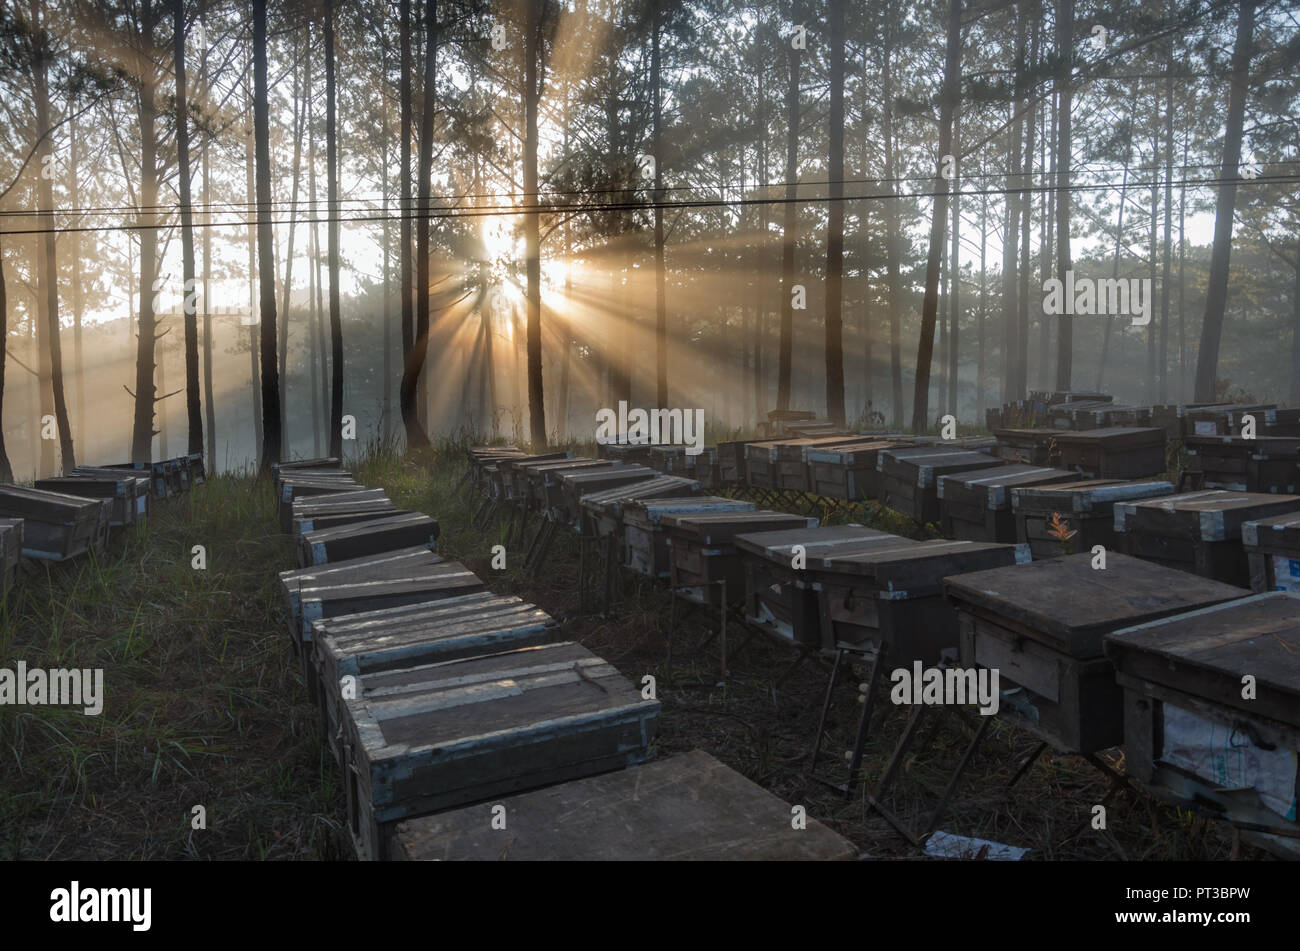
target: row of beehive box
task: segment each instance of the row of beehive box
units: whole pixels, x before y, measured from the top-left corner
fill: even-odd
[[[1237,436],[1248,421],[1257,434],[1284,437],[1300,437],[1300,409],[1280,409],[1273,403],[1249,403],[1159,404],[1151,406],[1132,406],[1116,403],[1111,395],[1098,393],[1034,391],[1027,398],[1011,401],[986,411],[986,424],[990,430],[1017,427],[1044,427],[1056,431],[1078,431],[1117,426],[1156,426],[1166,429],[1172,439],[1182,439],[1193,436]]]
[[[1163,792],[1179,795],[1206,776],[1185,768],[1215,755],[1202,744],[1189,752],[1178,744],[1204,740],[1203,731],[1241,723],[1242,708],[1219,704],[1185,676],[1156,677],[1151,652],[1183,650],[1176,644],[1125,637],[1115,649],[1137,658],[1120,680],[1102,648],[1103,634],[1248,595],[1247,591],[1172,568],[1186,568],[1213,578],[1246,563],[1239,528],[1250,518],[1295,507],[1300,499],[1213,492],[1174,494],[1170,483],[1082,483],[1048,487],[1044,508],[1085,516],[1081,542],[1120,538],[1148,560],[1111,552],[1101,569],[1091,549],[1073,557],[1060,557],[1069,545],[1055,539],[1031,566],[1026,546],[956,540],[920,542],[853,525],[818,527],[816,521],[725,498],[700,496],[637,498],[650,479],[586,498],[593,532],[619,536],[623,563],[634,571],[671,579],[685,597],[716,605],[743,596],[749,623],[807,649],[833,650],[843,646],[888,650],[892,665],[936,664],[945,652],[958,654],[966,664],[997,666],[1008,681],[1006,714],[1067,751],[1089,752],[1124,742],[1126,722],[1130,741],[1149,760],[1134,773]],[[1277,714],[1300,687],[1300,678],[1282,670],[1269,684],[1273,700],[1250,727],[1270,737],[1293,737],[1298,724]],[[1150,531],[1196,541],[1187,551],[1146,551]],[[1163,743],[1165,719],[1150,711],[1165,703],[1180,732],[1169,735],[1168,758]],[[1266,809],[1247,822],[1239,809],[1231,817],[1265,829],[1278,826]],[[1288,620],[1296,616],[1295,604],[1271,598],[1267,609]],[[1287,530],[1300,534],[1300,517],[1277,519],[1276,545]],[[1285,789],[1261,793],[1267,802],[1284,802]],[[1252,771],[1233,781],[1267,783]],[[1206,622],[1235,623],[1226,613]],[[1229,663],[1231,651],[1214,661]],[[1211,553],[1198,561],[1198,547]]]
[[[9,484],[0,485],[0,589],[6,593],[16,580],[20,558],[60,563],[105,548],[113,530],[127,528],[145,521],[150,497],[163,498],[182,492],[205,478],[201,454],[147,464],[76,467],[63,476],[37,480],[32,487]]]
[[[644,760],[660,709],[607,663],[576,643],[552,643],[555,625],[546,613],[516,597],[494,595],[464,566],[434,553],[438,524],[424,515],[398,512],[381,490],[358,486],[330,460],[310,460],[277,472],[277,492],[298,541],[300,568],[280,574],[289,627],[332,747],[347,777],[348,819],[359,856],[370,858],[481,858],[499,855],[494,814],[484,802],[496,800],[512,829],[513,857],[653,858],[655,848],[689,857],[843,857],[851,853],[847,843],[820,825],[806,840],[788,834],[788,807],[701,752],[670,758],[625,774],[601,775]],[[579,831],[572,804],[590,802],[593,795],[611,796],[610,809],[585,809]],[[751,816],[733,814],[737,801],[754,806]],[[652,806],[637,806],[653,790]]]

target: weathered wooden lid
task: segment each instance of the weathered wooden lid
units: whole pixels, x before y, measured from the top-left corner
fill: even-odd
[[[630,484],[587,493],[582,499],[582,506],[589,511],[618,517],[625,505],[636,500],[678,498],[702,492],[700,483],[696,480],[678,476],[662,475]]]
[[[1083,514],[1098,511],[1109,513],[1113,504],[1118,501],[1155,497],[1174,494],[1174,485],[1165,481],[1082,480],[1077,482],[1033,487],[1016,487],[1011,490],[1013,508],[1025,507],[1034,511],[1059,511],[1063,513]]]
[[[1267,717],[1293,727],[1300,727],[1300,601],[1280,592],[1270,592],[1119,630],[1105,637],[1105,652],[1121,673],[1250,714]],[[1255,678],[1255,699],[1243,699],[1243,677]]]
[[[1135,427],[1113,426],[1081,431],[1062,432],[1057,437],[1057,444],[1062,447],[1083,446],[1096,446],[1110,450],[1132,449],[1166,444],[1168,434],[1164,427]]]
[[[812,528],[819,524],[819,519],[763,509],[751,511],[665,514],[661,516],[661,523],[665,525],[671,535],[690,538],[704,545],[728,544],[739,534],[783,529]]]
[[[1251,520],[1243,523],[1241,529],[1243,546],[1247,549],[1292,549],[1300,553],[1300,511],[1296,511],[1261,519]]]
[[[951,497],[953,488],[957,488],[960,495],[980,495],[986,508],[990,510],[1002,510],[1010,507],[1010,489],[1018,486],[1039,485],[1061,483],[1077,480],[1077,474],[1068,470],[1017,463],[1011,463],[997,467],[944,475],[937,480],[937,496],[941,499]]]
[[[1205,541],[1222,541],[1240,538],[1242,523],[1254,518],[1294,511],[1300,513],[1300,496],[1241,492],[1216,489],[1172,495],[1143,501],[1116,502],[1114,509],[1115,531],[1148,530],[1158,533],[1175,532]]]
[[[888,449],[880,451],[877,456],[877,469],[882,473],[911,481],[923,488],[934,485],[938,476],[949,473],[997,466],[998,460],[987,453],[954,447],[931,445]]]
[[[398,858],[409,860],[631,861],[827,860],[852,858],[857,852],[851,843],[810,817],[804,830],[791,828],[791,806],[702,751],[696,750],[631,768],[573,781],[501,799],[510,820],[510,848],[503,848],[500,832],[491,829],[481,804],[399,823],[392,848]]]
[[[994,616],[1007,627],[1077,657],[1101,656],[1103,634],[1146,620],[1154,619],[1246,596],[1246,590],[1114,552],[1106,553],[1106,569],[1093,569],[1093,554],[1086,552],[1013,566],[952,576],[943,580],[946,597],[959,607],[974,607]]]
[[[809,559],[828,556],[833,550],[861,550],[862,545],[882,539],[896,539],[900,536],[854,524],[749,533],[736,536],[734,543],[739,550],[770,561],[789,563],[794,545],[803,545]]]
[[[637,499],[631,500],[625,505],[624,514],[625,519],[649,525],[658,525],[667,516],[680,513],[693,512],[735,512],[752,511],[756,508],[753,503],[724,497],[710,496],[689,496],[687,497],[668,497],[651,500]]]
[[[1015,564],[1030,559],[1029,546],[967,541],[938,540],[919,542],[901,538],[898,544],[881,543],[855,552],[837,553],[830,557],[815,559],[818,567],[810,572],[814,578],[835,575],[859,576],[873,580],[880,597],[895,599],[926,596],[940,593],[942,580],[949,575]]]

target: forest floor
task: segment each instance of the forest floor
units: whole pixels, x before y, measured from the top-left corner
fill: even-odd
[[[324,743],[285,629],[275,573],[293,565],[290,542],[278,529],[269,483],[222,476],[178,499],[156,502],[146,525],[115,538],[107,554],[62,566],[29,568],[0,614],[0,666],[104,668],[106,701],[99,717],[72,708],[0,706],[0,858],[160,859],[333,859],[350,857],[340,774]],[[429,471],[380,452],[358,466],[358,482],[384,487],[399,507],[425,511],[441,521],[440,553],[463,562],[495,590],[532,600],[560,621],[562,639],[578,641],[613,664],[634,684],[653,673],[662,710],[651,756],[702,749],[845,836],[871,857],[901,859],[919,854],[869,806],[863,788],[850,799],[806,775],[807,752],[816,729],[829,668],[814,659],[790,671],[792,650],[760,635],[737,653],[746,633],[733,626],[727,683],[719,686],[717,654],[699,646],[714,622],[701,612],[678,626],[672,675],[663,668],[670,610],[664,587],[624,572],[613,618],[579,612],[577,538],[560,532],[538,578],[530,578],[508,554],[508,571],[491,570],[491,546],[507,541],[504,518],[483,532],[470,526],[474,506],[457,488],[464,465],[459,451],[444,451]],[[1106,796],[1108,782],[1080,758],[1044,754],[1013,789],[1006,784],[1036,744],[1031,738],[996,719],[941,824],[944,830],[1030,848],[1029,859],[1211,859],[1228,857],[1232,839],[1226,828],[1136,793],[1121,792],[1108,803],[1107,830],[1091,829],[1092,807]],[[908,758],[888,799],[893,812],[922,826],[969,739],[968,726],[945,716],[928,752]],[[860,707],[855,701],[861,675],[840,676],[819,772],[842,782]],[[889,759],[906,722],[908,711],[884,704],[863,759],[864,775],[874,780]],[[929,532],[881,509],[876,526],[921,537]],[[192,568],[192,545],[206,546],[207,569]],[[191,828],[197,805],[204,806],[206,829]],[[1104,757],[1122,766],[1121,749]],[[1267,857],[1243,846],[1244,857]]]

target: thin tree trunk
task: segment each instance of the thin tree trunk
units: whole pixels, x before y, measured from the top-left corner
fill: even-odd
[[[936,193],[933,205],[916,372],[913,408],[913,428],[917,433],[928,430],[929,410],[929,389],[934,338],[938,306],[939,274],[942,257],[948,200],[948,180],[936,175]],[[938,154],[941,162],[951,153],[953,119],[960,93],[961,35],[961,0],[949,0],[945,65],[939,125]]]
[[[200,393],[197,316],[195,302],[195,260],[191,192],[191,174],[189,148],[188,109],[185,64],[185,35],[183,0],[173,0],[173,31],[176,91],[176,126],[178,157],[178,186],[180,202],[182,253],[184,346],[185,354],[187,422],[187,453],[202,453],[204,448],[202,407]]]
[[[986,406],[986,330],[985,325],[987,284],[986,283],[987,225],[987,192],[981,195],[980,230],[980,282],[977,330],[978,339],[977,343],[976,404],[977,420],[983,420]]]
[[[74,325],[74,369],[76,380],[77,430],[86,434],[85,383],[82,337],[84,301],[84,291],[82,277],[81,234],[75,231],[69,236],[71,243],[72,278],[72,301]],[[79,123],[73,119],[70,124],[68,191],[70,207],[80,209],[79,170],[79,138],[77,134]],[[69,96],[69,115],[75,114],[75,96]]]
[[[886,266],[889,303],[891,386],[891,416],[893,428],[902,429],[904,416],[901,352],[901,288],[899,239],[900,235],[900,208],[898,198],[897,169],[893,129],[892,49],[893,31],[887,26],[886,31],[882,76],[883,106],[883,130],[885,157],[885,173],[889,180],[890,197],[886,203]]]
[[[785,195],[782,254],[782,286],[780,339],[779,343],[777,408],[784,411],[790,408],[792,369],[792,347],[793,325],[792,290],[794,284],[795,257],[798,234],[797,193],[798,161],[800,50],[787,49],[788,65],[788,83],[786,97],[787,129],[785,175]]]
[[[275,261],[273,247],[270,166],[267,60],[267,0],[253,0],[254,108],[254,128],[256,167],[258,272],[260,288],[260,334],[263,435],[261,469],[268,473],[272,464],[280,461],[281,443],[281,424],[276,343]]]
[[[955,416],[957,412],[958,392],[960,296],[960,170],[955,168],[953,180],[951,254],[949,270],[950,289],[949,294],[949,312],[947,392],[947,412]],[[954,132],[953,153],[960,156],[960,109],[954,113]]]
[[[301,171],[302,143],[304,130],[305,110],[299,84],[299,77],[295,70],[293,93],[294,122],[293,131],[294,138],[292,168],[292,181],[288,217],[288,231],[284,277],[283,281],[280,314],[281,325],[278,340],[279,401],[282,408],[282,442],[286,450],[291,450],[292,438],[288,428],[287,397],[287,385],[288,375],[287,358],[294,249]],[[299,54],[295,35],[294,56]],[[286,451],[286,456],[291,456],[291,451]]]
[[[248,340],[250,358],[253,419],[257,465],[261,467],[261,456],[264,439],[261,394],[261,374],[259,366],[258,328],[259,322],[256,316],[258,312],[256,222],[250,220],[247,231],[249,299]],[[255,207],[255,153],[253,129],[251,124],[246,127],[245,148],[247,209]],[[245,76],[251,71],[251,54],[245,65]],[[250,113],[252,108],[251,101],[249,107]]]
[[[3,247],[0,243],[0,341],[8,341],[8,324],[7,291],[4,266]],[[7,452],[3,427],[0,427],[0,482],[12,482],[14,478],[12,467]],[[7,358],[6,347],[0,345],[0,417],[3,417],[3,401],[5,389],[5,374]]]
[[[829,17],[830,51],[830,114],[828,167],[829,173],[826,303],[825,318],[825,352],[827,416],[839,427],[845,423],[844,376],[842,334],[843,237],[844,223],[843,182],[845,28],[844,0],[830,0]]]
[[[433,121],[436,102],[436,0],[426,0],[425,19],[426,34],[425,41],[424,98],[420,124],[417,181],[418,200],[416,227],[415,274],[415,299],[416,327],[412,349],[405,361],[402,383],[402,401],[415,407],[418,382],[424,369],[428,347],[430,320],[429,271],[430,207]],[[430,444],[416,411],[407,421],[406,436],[408,449],[422,449]]]
[[[524,226],[527,281],[526,301],[527,305],[526,330],[528,398],[531,441],[535,447],[545,447],[546,441],[542,363],[540,279],[540,245],[538,203],[538,112],[540,93],[539,65],[542,19],[539,0],[527,0],[526,11],[524,51],[525,59],[524,105],[525,123],[523,153],[524,207]]]
[[[412,199],[410,150],[413,126],[410,0],[399,0],[400,36],[400,130],[399,169],[401,213],[399,264],[401,288],[401,307],[403,368],[410,361],[414,344],[414,282],[412,252]],[[399,397],[399,407],[403,422],[404,432],[408,434],[418,426],[415,411],[413,389],[409,395],[403,384]]]
[[[64,395],[58,301],[58,277],[55,236],[56,222],[54,208],[52,176],[46,173],[53,155],[52,136],[45,133],[52,128],[47,71],[51,55],[48,34],[41,23],[33,40],[33,71],[37,134],[41,136],[36,152],[42,172],[38,178],[39,203],[46,222],[42,243],[40,282],[43,298],[43,313],[48,359],[48,379],[52,394],[63,469],[69,471],[76,466],[72,434]],[[32,25],[39,24],[37,3],[32,3]],[[43,439],[43,458],[49,441]]]
[[[155,132],[156,113],[155,92],[150,65],[144,67],[139,78],[139,120],[141,143],[140,231],[140,293],[137,336],[136,377],[131,457],[133,462],[147,462],[151,460],[155,403],[155,317],[153,307],[153,281],[156,269],[157,233],[155,229],[158,194],[158,175]],[[141,21],[147,24],[152,24],[152,0],[143,0]]]
[[[202,228],[203,254],[203,364],[206,454],[209,471],[214,471],[216,463],[215,414],[213,391],[213,330],[210,301],[211,249],[211,226]],[[203,135],[201,151],[202,196],[205,224],[211,224],[210,200],[211,188],[210,175],[209,136]],[[206,96],[207,84],[207,62],[205,50],[201,60],[199,86]],[[201,24],[206,24],[206,7],[201,13]]]
[[[1160,403],[1168,401],[1168,343],[1172,257],[1172,211],[1173,139],[1173,41],[1170,40],[1166,67],[1168,74],[1166,85],[1165,118],[1165,197],[1164,250],[1161,285],[1161,301],[1158,398]]]
[[[339,203],[336,82],[335,67],[334,0],[326,0],[324,31],[327,106],[326,125],[327,151],[327,198],[330,288],[329,293],[329,323],[331,347],[330,434],[330,456],[342,458],[342,422],[344,374],[340,300]]]
[[[1216,398],[1218,354],[1226,307],[1237,179],[1239,174],[1243,128],[1256,5],[1254,0],[1242,0],[1240,5],[1229,80],[1229,99],[1219,184],[1217,191],[1215,225],[1205,313],[1198,353],[1195,387],[1195,401],[1211,402]]]
[[[668,405],[668,348],[665,272],[665,241],[662,204],[664,197],[662,173],[661,124],[662,120],[660,31],[661,0],[652,0],[652,44],[651,81],[653,96],[652,152],[655,161],[654,194],[654,228],[656,280],[656,405],[665,409]]]
[[[1070,231],[1071,201],[1070,195],[1072,74],[1074,0],[1056,0],[1057,15],[1056,34],[1058,55],[1061,59],[1057,80],[1059,99],[1058,133],[1056,155],[1057,171],[1056,180],[1057,277],[1065,287],[1067,273],[1071,267]],[[1059,392],[1071,390],[1073,345],[1072,316],[1064,312],[1058,316],[1056,388]]]

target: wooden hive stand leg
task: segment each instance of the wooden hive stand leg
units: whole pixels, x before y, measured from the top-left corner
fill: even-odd
[[[813,744],[808,761],[807,772],[810,776],[814,773],[824,734],[825,726],[828,715],[839,670],[847,653],[845,648],[841,647],[836,650],[835,660],[832,666]]]

